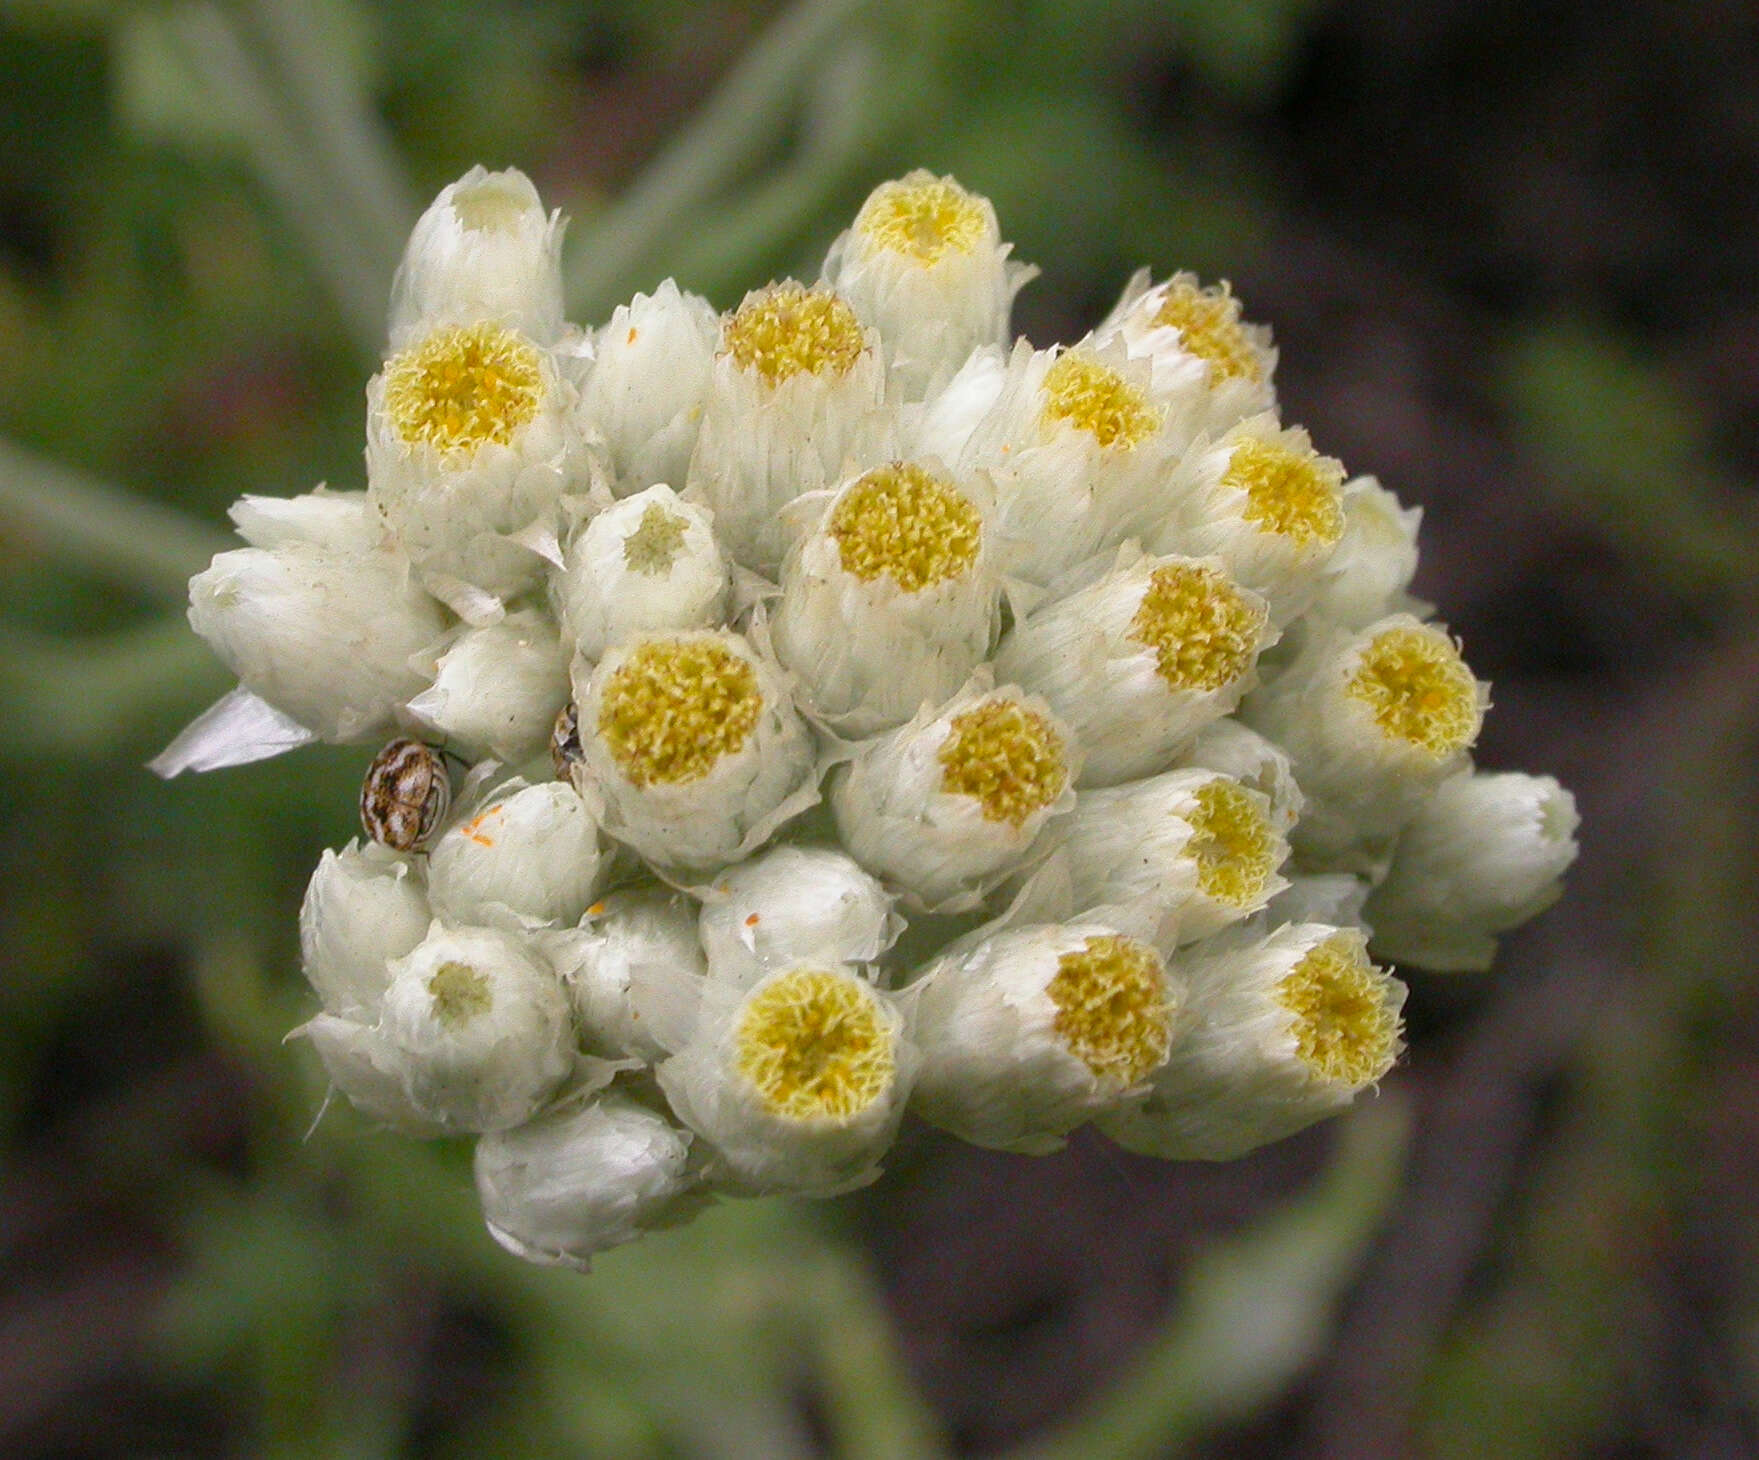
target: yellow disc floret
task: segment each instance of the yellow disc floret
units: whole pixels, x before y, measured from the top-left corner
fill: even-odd
[[[1266,607],[1249,601],[1224,573],[1197,564],[1170,563],[1155,569],[1130,627],[1129,638],[1156,652],[1156,673],[1173,690],[1213,691],[1234,683],[1254,665],[1267,618]]]
[[[755,371],[769,386],[775,386],[800,373],[839,378],[852,368],[866,346],[859,320],[846,302],[828,290],[784,282],[753,293],[726,321],[723,331],[723,349],[741,368]]]
[[[941,787],[944,792],[971,796],[980,803],[985,820],[1010,823],[1017,828],[1060,796],[1068,781],[1063,737],[1047,717],[1011,699],[997,697],[955,717],[938,757],[943,769]]]
[[[948,254],[969,254],[984,242],[989,228],[982,204],[950,179],[938,179],[922,174],[882,185],[868,198],[855,222],[855,230],[875,246],[910,257],[925,265],[933,265]]]
[[[531,202],[507,179],[488,178],[469,187],[456,189],[451,204],[453,212],[461,226],[472,231],[488,233],[513,231],[532,210]]]
[[[1171,1009],[1163,963],[1153,947],[1116,934],[1088,937],[1082,949],[1063,954],[1046,991],[1056,1009],[1054,1028],[1066,1047],[1100,1079],[1124,1089],[1139,1084],[1166,1060],[1169,1050]]]
[[[867,472],[844,493],[830,515],[827,532],[836,541],[843,569],[864,582],[889,575],[906,594],[963,574],[975,561],[979,551],[982,521],[976,507],[949,483],[912,464],[896,463]]]
[[[747,659],[710,637],[651,640],[638,646],[609,677],[601,698],[597,729],[622,774],[637,788],[684,783],[707,775],[722,758],[740,752],[764,708],[755,670]]]
[[[485,975],[468,965],[457,961],[445,962],[429,979],[427,986],[436,1020],[447,1029],[457,1029],[490,1010],[493,1001],[489,981]]]
[[[469,454],[490,443],[505,445],[537,414],[544,388],[538,349],[517,332],[489,321],[465,326],[442,328],[388,361],[385,367],[384,405],[396,435],[409,446],[424,445],[446,454]]]
[[[1168,284],[1163,301],[1151,321],[1155,326],[1176,328],[1185,351],[1209,363],[1212,382],[1235,378],[1257,383],[1263,379],[1263,361],[1241,323],[1239,303],[1224,280],[1217,288],[1203,288],[1183,276]]]
[[[1359,1089],[1380,1079],[1391,1068],[1400,1047],[1401,1026],[1394,982],[1370,962],[1354,939],[1332,937],[1316,945],[1278,982],[1274,998],[1292,1015],[1291,1030],[1299,1058],[1317,1078]]]
[[[893,1030],[872,992],[853,976],[809,967],[788,971],[757,987],[740,1011],[732,1037],[735,1065],[771,1115],[798,1121],[846,1121],[857,1117],[887,1095],[893,1083],[896,1063]]]
[[[1261,801],[1232,779],[1215,778],[1192,793],[1196,804],[1188,819],[1193,831],[1185,851],[1196,861],[1198,890],[1212,899],[1237,908],[1251,908],[1262,898],[1274,869],[1275,840]]]
[[[1119,373],[1084,352],[1072,350],[1060,355],[1044,376],[1042,419],[1047,428],[1063,422],[1090,434],[1101,447],[1130,449],[1150,437],[1159,427],[1163,416],[1144,392]]]
[[[1263,531],[1285,537],[1299,545],[1337,543],[1345,524],[1340,493],[1344,475],[1341,463],[1308,450],[1294,451],[1281,445],[1248,437],[1235,444],[1221,484],[1244,491],[1248,498],[1241,515]]]
[[[688,522],[682,515],[670,512],[657,502],[646,507],[636,529],[623,539],[624,564],[633,572],[649,576],[662,576],[669,572],[678,554],[682,550]]]
[[[1468,747],[1477,736],[1483,714],[1476,682],[1454,643],[1439,630],[1414,625],[1383,630],[1369,641],[1346,685],[1345,694],[1369,707],[1377,726],[1388,736],[1422,751],[1440,762]]]

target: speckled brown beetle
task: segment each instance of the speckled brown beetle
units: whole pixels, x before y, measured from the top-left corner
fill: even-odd
[[[584,758],[579,733],[578,705],[571,701],[557,714],[550,740],[550,753],[557,780],[571,782],[573,769]]]
[[[368,837],[394,850],[408,852],[418,850],[432,838],[447,814],[451,797],[450,773],[444,756],[438,749],[414,739],[402,738],[390,742],[374,757],[363,782],[360,800],[361,823]]]

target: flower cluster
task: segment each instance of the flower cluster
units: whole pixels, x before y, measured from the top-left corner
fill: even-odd
[[[1229,1159],[1338,1111],[1386,1074],[1400,1051],[1403,987],[1370,954],[1446,971],[1488,967],[1498,935],[1546,905],[1575,852],[1572,798],[1553,779],[1475,771],[1469,756],[1488,701],[1454,640],[1410,594],[1418,514],[1278,418],[1272,342],[1225,286],[1139,275],[1097,330],[1067,348],[1010,339],[1011,300],[1035,271],[1011,260],[988,200],[921,171],[877,188],[811,282],[772,282],[725,315],[668,280],[586,331],[563,320],[557,218],[520,173],[477,169],[443,191],[416,226],[394,286],[387,359],[367,389],[366,490],[241,500],[232,514],[245,543],[192,580],[190,620],[241,681],[160,758],[163,772],[240,763],[313,739],[378,745],[361,796],[365,840],[323,855],[300,917],[304,970],[323,1007],[303,1028],[337,1088],[373,1120],[414,1135],[474,1134],[480,1202],[495,1238],[528,1259],[574,1265],[724,1194],[834,1194],[873,1179],[906,1111],[989,1148],[1046,1153],[1088,1121],[1128,1149],[1171,1158]]]

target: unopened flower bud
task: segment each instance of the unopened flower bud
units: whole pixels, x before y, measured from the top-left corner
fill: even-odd
[[[1375,952],[1395,960],[1438,971],[1479,971],[1489,968],[1495,954],[1495,935],[1527,921],[1552,903],[1561,893],[1561,877],[1576,857],[1579,819],[1573,797],[1554,778],[1512,773],[1461,773],[1442,783],[1401,832],[1387,877],[1372,892],[1362,914],[1372,929]]]
[[[595,333],[595,362],[581,389],[580,412],[590,429],[602,433],[616,478],[615,492],[621,497],[650,482],[683,483],[696,443],[713,374],[721,321],[707,299],[682,291],[668,278],[650,296],[638,293],[629,304],[617,306],[607,323]]]
[[[748,983],[780,965],[805,960],[861,964],[874,962],[896,940],[903,921],[892,910],[893,899],[879,883],[843,852],[828,848],[784,846],[771,849],[725,872],[701,892],[700,938],[713,977]]]
[[[461,629],[438,657],[432,685],[410,700],[408,710],[455,749],[473,761],[488,757],[510,764],[522,764],[544,753],[557,716],[570,697],[569,658],[548,615],[524,609],[483,627]]]
[[[594,1255],[695,1214],[704,1199],[687,1168],[690,1135],[674,1127],[661,1115],[619,1093],[607,1092],[588,1102],[551,1112],[523,1125],[481,1137],[474,1155],[475,1183],[488,1231],[503,1248],[530,1262],[587,1270]]]
[[[590,809],[574,786],[551,780],[533,786],[516,779],[493,788],[485,802],[462,817],[435,842],[429,856],[429,893],[434,910],[452,922],[520,928],[574,924],[586,912],[605,870],[598,828]]]

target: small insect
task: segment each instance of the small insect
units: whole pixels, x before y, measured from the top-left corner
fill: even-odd
[[[563,781],[571,781],[573,768],[583,760],[583,752],[579,732],[578,706],[571,701],[557,714],[550,741],[550,752],[557,779]]]
[[[363,783],[360,800],[361,823],[368,837],[397,851],[416,851],[432,838],[448,811],[451,796],[450,777],[444,757],[437,749],[414,739],[402,738],[390,742],[374,757]]]

